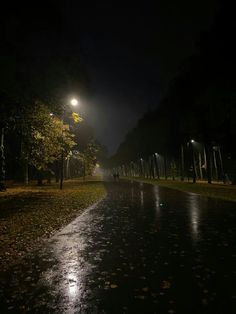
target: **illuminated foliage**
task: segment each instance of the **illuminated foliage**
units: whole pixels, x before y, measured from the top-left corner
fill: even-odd
[[[74,112],[73,111],[72,116],[74,123],[78,123],[83,121],[82,117],[80,117],[80,115],[78,113]]]
[[[69,130],[69,126],[64,124],[58,117],[51,115],[47,107],[41,103],[37,103],[37,105],[29,109],[25,114],[21,122],[22,124],[22,158],[37,169],[39,170],[43,170],[47,169],[48,164],[52,163],[56,160],[59,159],[62,153],[66,156],[75,144],[73,136]]]

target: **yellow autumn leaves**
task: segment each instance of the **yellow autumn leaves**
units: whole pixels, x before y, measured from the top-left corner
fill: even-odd
[[[83,119],[78,113],[74,112],[73,111],[72,116],[74,123],[79,123],[83,121]]]

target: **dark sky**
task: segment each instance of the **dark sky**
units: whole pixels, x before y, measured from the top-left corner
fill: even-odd
[[[112,3],[104,5],[100,3],[94,7],[89,6],[82,9],[79,15],[81,35],[82,60],[86,65],[92,80],[94,91],[91,101],[91,124],[95,126],[98,136],[108,147],[110,152],[113,153],[127,132],[148,109],[158,106],[161,93],[167,88],[170,81],[186,57],[197,52],[197,42],[200,34],[209,28],[213,22],[218,8],[216,1],[195,0],[189,1],[182,0],[180,1],[164,1],[155,6],[153,1],[144,1],[134,6],[121,5],[117,6]],[[72,10],[68,16],[76,18],[77,13]]]
[[[128,5],[128,1],[116,5],[113,1],[106,2],[98,1],[96,5],[91,2],[68,1],[46,1],[44,6],[42,1],[33,3],[25,7],[20,4],[19,8],[9,8],[4,15],[7,27],[5,27],[8,39],[25,50],[29,49],[41,55],[64,53],[72,57],[78,57],[84,66],[89,77],[91,91],[90,96],[85,99],[81,99],[81,110],[87,119],[94,128],[98,137],[108,148],[113,154],[129,129],[135,126],[136,122],[147,110],[157,107],[160,99],[160,95],[165,91],[172,78],[186,57],[197,52],[196,43],[202,31],[209,29],[214,20],[218,8],[217,1],[209,0],[187,0],[155,2],[156,6],[154,6],[154,1],[142,1],[133,5]]]
[[[114,152],[117,147],[124,137],[128,130],[134,126],[137,121],[148,108],[156,106],[159,100],[159,62],[158,58],[149,57],[153,42],[153,36],[156,37],[157,23],[152,5],[147,3],[143,6],[131,7],[99,4],[96,9],[84,8],[80,16],[82,59],[85,64],[91,76],[93,89],[93,94],[90,100],[91,104],[91,124],[96,126],[98,136],[108,147],[110,152]]]

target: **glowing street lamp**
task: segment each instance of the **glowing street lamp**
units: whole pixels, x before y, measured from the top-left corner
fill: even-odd
[[[192,149],[192,157],[193,173],[193,183],[197,182],[196,181],[196,173],[195,162],[195,158],[194,154],[193,145],[195,145],[196,141],[194,139],[190,139],[187,143],[187,147]],[[181,144],[181,181],[184,181],[184,174],[185,170],[184,163],[184,146],[185,145]]]
[[[195,141],[196,140],[192,139],[190,141],[192,145],[191,146],[192,156],[192,160],[193,176],[193,183],[196,183],[196,179],[197,175],[196,170],[196,164],[195,159],[194,148],[193,143],[194,145]]]
[[[158,179],[160,179],[159,162],[158,164],[159,155],[160,154],[156,153],[154,155],[154,160],[156,167],[156,174]]]
[[[60,189],[62,190],[64,175],[64,156],[62,151],[61,160],[61,167],[60,171],[61,169],[60,178]],[[74,98],[73,97],[70,101],[70,104],[74,107],[76,107],[78,104],[78,100]],[[62,119],[63,125],[64,123],[64,113]]]
[[[74,99],[71,99],[70,104],[74,107],[76,107],[78,104],[78,100],[76,98],[72,98]]]

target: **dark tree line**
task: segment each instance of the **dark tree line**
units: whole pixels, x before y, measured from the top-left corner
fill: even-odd
[[[194,164],[203,158],[203,154],[198,159],[193,156],[198,154],[196,147],[193,155],[187,151],[187,145],[191,139],[203,146],[204,150],[205,165],[203,159],[200,168],[205,167],[205,176],[210,183],[218,162],[222,161],[224,174],[228,173],[233,183],[236,183],[236,150],[235,146],[236,128],[236,65],[235,58],[236,52],[234,40],[232,36],[236,30],[236,25],[233,13],[229,8],[224,8],[221,12],[211,31],[201,37],[199,41],[199,53],[186,60],[158,107],[155,111],[149,112],[140,120],[135,128],[128,133],[125,140],[119,147],[117,152],[109,161],[111,167],[125,165],[143,158],[147,160],[152,154],[157,153],[165,157],[170,163],[173,159],[181,173],[181,147],[184,147],[185,160],[187,158],[194,174]]]

